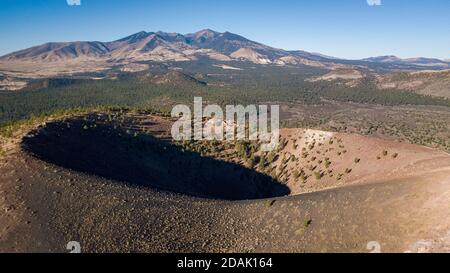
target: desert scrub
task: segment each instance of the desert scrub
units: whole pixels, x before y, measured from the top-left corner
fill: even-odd
[[[291,159],[291,157],[287,157],[286,154],[284,154],[282,160],[282,164],[287,164]]]
[[[88,107],[82,108],[78,107],[76,108],[62,109],[58,109],[50,112],[46,112],[38,115],[31,115],[27,118],[7,122],[0,125],[0,136],[4,137],[9,138],[13,137],[15,133],[21,130],[44,122],[50,119],[62,119],[65,117],[86,114],[92,112],[105,112],[118,111],[118,109],[123,109],[120,111],[125,111],[129,109],[125,108],[120,108],[109,106],[105,106],[101,107]]]
[[[280,164],[278,168],[278,169],[280,173],[284,173],[284,172],[287,167],[288,166],[284,164]]]
[[[300,172],[297,170],[296,169],[293,173],[294,178],[297,179],[300,177]]]
[[[314,175],[316,179],[317,180],[321,180],[324,176],[325,174],[322,172],[315,172]]]
[[[270,164],[274,162],[278,159],[278,155],[274,152],[271,152],[267,157],[267,163]]]
[[[27,128],[35,124],[41,123],[50,118],[61,118],[68,115],[72,115],[86,113],[90,111],[94,111],[98,108],[88,108],[84,109],[78,108],[72,108],[74,109],[58,110],[48,113],[44,113],[37,116],[32,114],[30,117],[24,119],[11,121],[1,125],[0,128],[0,135],[6,138],[10,138],[14,136],[14,133],[24,128]]]
[[[359,158],[355,158],[354,160],[355,164],[356,164],[360,163],[361,159]]]
[[[400,155],[398,153],[394,153],[392,156],[393,159],[395,159]]]
[[[305,220],[304,225],[305,228],[308,228],[312,223],[312,219],[307,219],[309,220]]]
[[[279,145],[278,150],[278,151],[282,151],[287,145],[289,142],[289,140],[283,139],[282,139]]]
[[[258,166],[260,170],[264,170],[266,167],[266,160],[264,156],[262,156],[259,161]]]
[[[270,200],[266,201],[266,204],[265,204],[267,208],[269,208],[273,206],[275,204],[276,200]]]

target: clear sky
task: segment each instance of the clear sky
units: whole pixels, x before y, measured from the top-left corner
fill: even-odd
[[[396,55],[402,57],[415,57],[420,56],[450,59],[450,0],[253,0],[81,0],[81,6],[69,6],[66,2],[75,0],[0,0],[0,55],[21,49],[51,41],[67,41],[86,40],[109,41],[124,37],[142,30],[187,33],[209,28],[219,31],[229,31],[268,45],[284,49],[295,50],[299,49],[344,58],[354,59],[382,55]],[[368,1],[378,4],[369,6]]]

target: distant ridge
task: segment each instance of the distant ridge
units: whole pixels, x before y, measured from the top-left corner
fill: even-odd
[[[21,71],[31,73],[36,73],[38,69],[45,72],[47,76],[80,71],[88,72],[108,69],[112,67],[123,66],[144,67],[141,62],[193,62],[206,58],[214,62],[228,62],[232,61],[249,62],[261,65],[294,66],[308,66],[332,70],[337,69],[357,69],[397,71],[406,70],[411,71],[429,69],[450,69],[450,63],[438,59],[426,58],[402,59],[395,56],[383,56],[368,58],[361,60],[345,60],[316,53],[312,53],[300,50],[289,51],[268,46],[248,39],[240,35],[228,32],[219,32],[209,29],[205,29],[197,32],[188,34],[170,33],[161,31],[151,32],[142,31],[111,42],[87,41],[48,43],[11,53],[0,57],[0,71]]]

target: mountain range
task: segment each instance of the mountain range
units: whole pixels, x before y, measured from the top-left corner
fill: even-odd
[[[401,59],[394,56],[385,56],[369,58],[361,60],[346,60],[300,50],[292,51],[274,48],[248,39],[239,35],[228,32],[222,33],[208,29],[197,32],[183,35],[178,33],[156,32],[148,32],[142,31],[116,41],[106,42],[92,41],[49,43],[14,52],[0,57],[0,71],[6,74],[12,71],[24,74],[21,76],[53,76],[61,74],[102,71],[116,67],[120,67],[124,71],[132,71],[145,70],[145,63],[164,62],[193,62],[205,58],[213,62],[219,63],[224,67],[234,67],[225,65],[226,63],[247,62],[262,65],[293,66],[306,66],[317,67],[332,70],[344,68],[373,71],[378,70],[397,71],[406,70],[410,71],[430,69],[437,70],[450,68],[450,62],[436,59],[428,58]]]
[[[259,64],[284,63],[298,64],[310,60],[321,60],[326,59],[313,54],[304,54],[307,52],[291,52],[270,47],[247,39],[241,36],[227,32],[221,33],[207,29],[195,33],[183,35],[177,33],[155,32],[147,32],[143,31],[112,42],[76,42],[50,43],[11,53],[0,58],[1,61],[19,61],[52,62],[71,60],[79,58],[84,59],[106,58],[112,62],[133,61],[194,61],[203,56],[219,61],[244,60]]]

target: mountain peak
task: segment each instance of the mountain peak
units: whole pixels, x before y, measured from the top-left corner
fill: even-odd
[[[123,42],[125,41],[130,42],[132,43],[145,38],[154,33],[152,32],[149,33],[145,31],[141,31],[136,33],[121,39],[117,40],[117,42]]]
[[[363,61],[374,62],[381,62],[383,63],[398,62],[403,60],[398,57],[393,55],[387,55],[383,56],[374,57],[363,59]]]
[[[185,35],[188,37],[192,37],[195,39],[208,39],[213,38],[220,34],[222,34],[218,32],[210,29],[204,29],[197,32],[190,34]]]
[[[205,28],[207,29],[203,29],[197,32],[197,33],[201,32],[208,33],[213,33],[217,34],[220,33],[216,31],[209,28]]]

